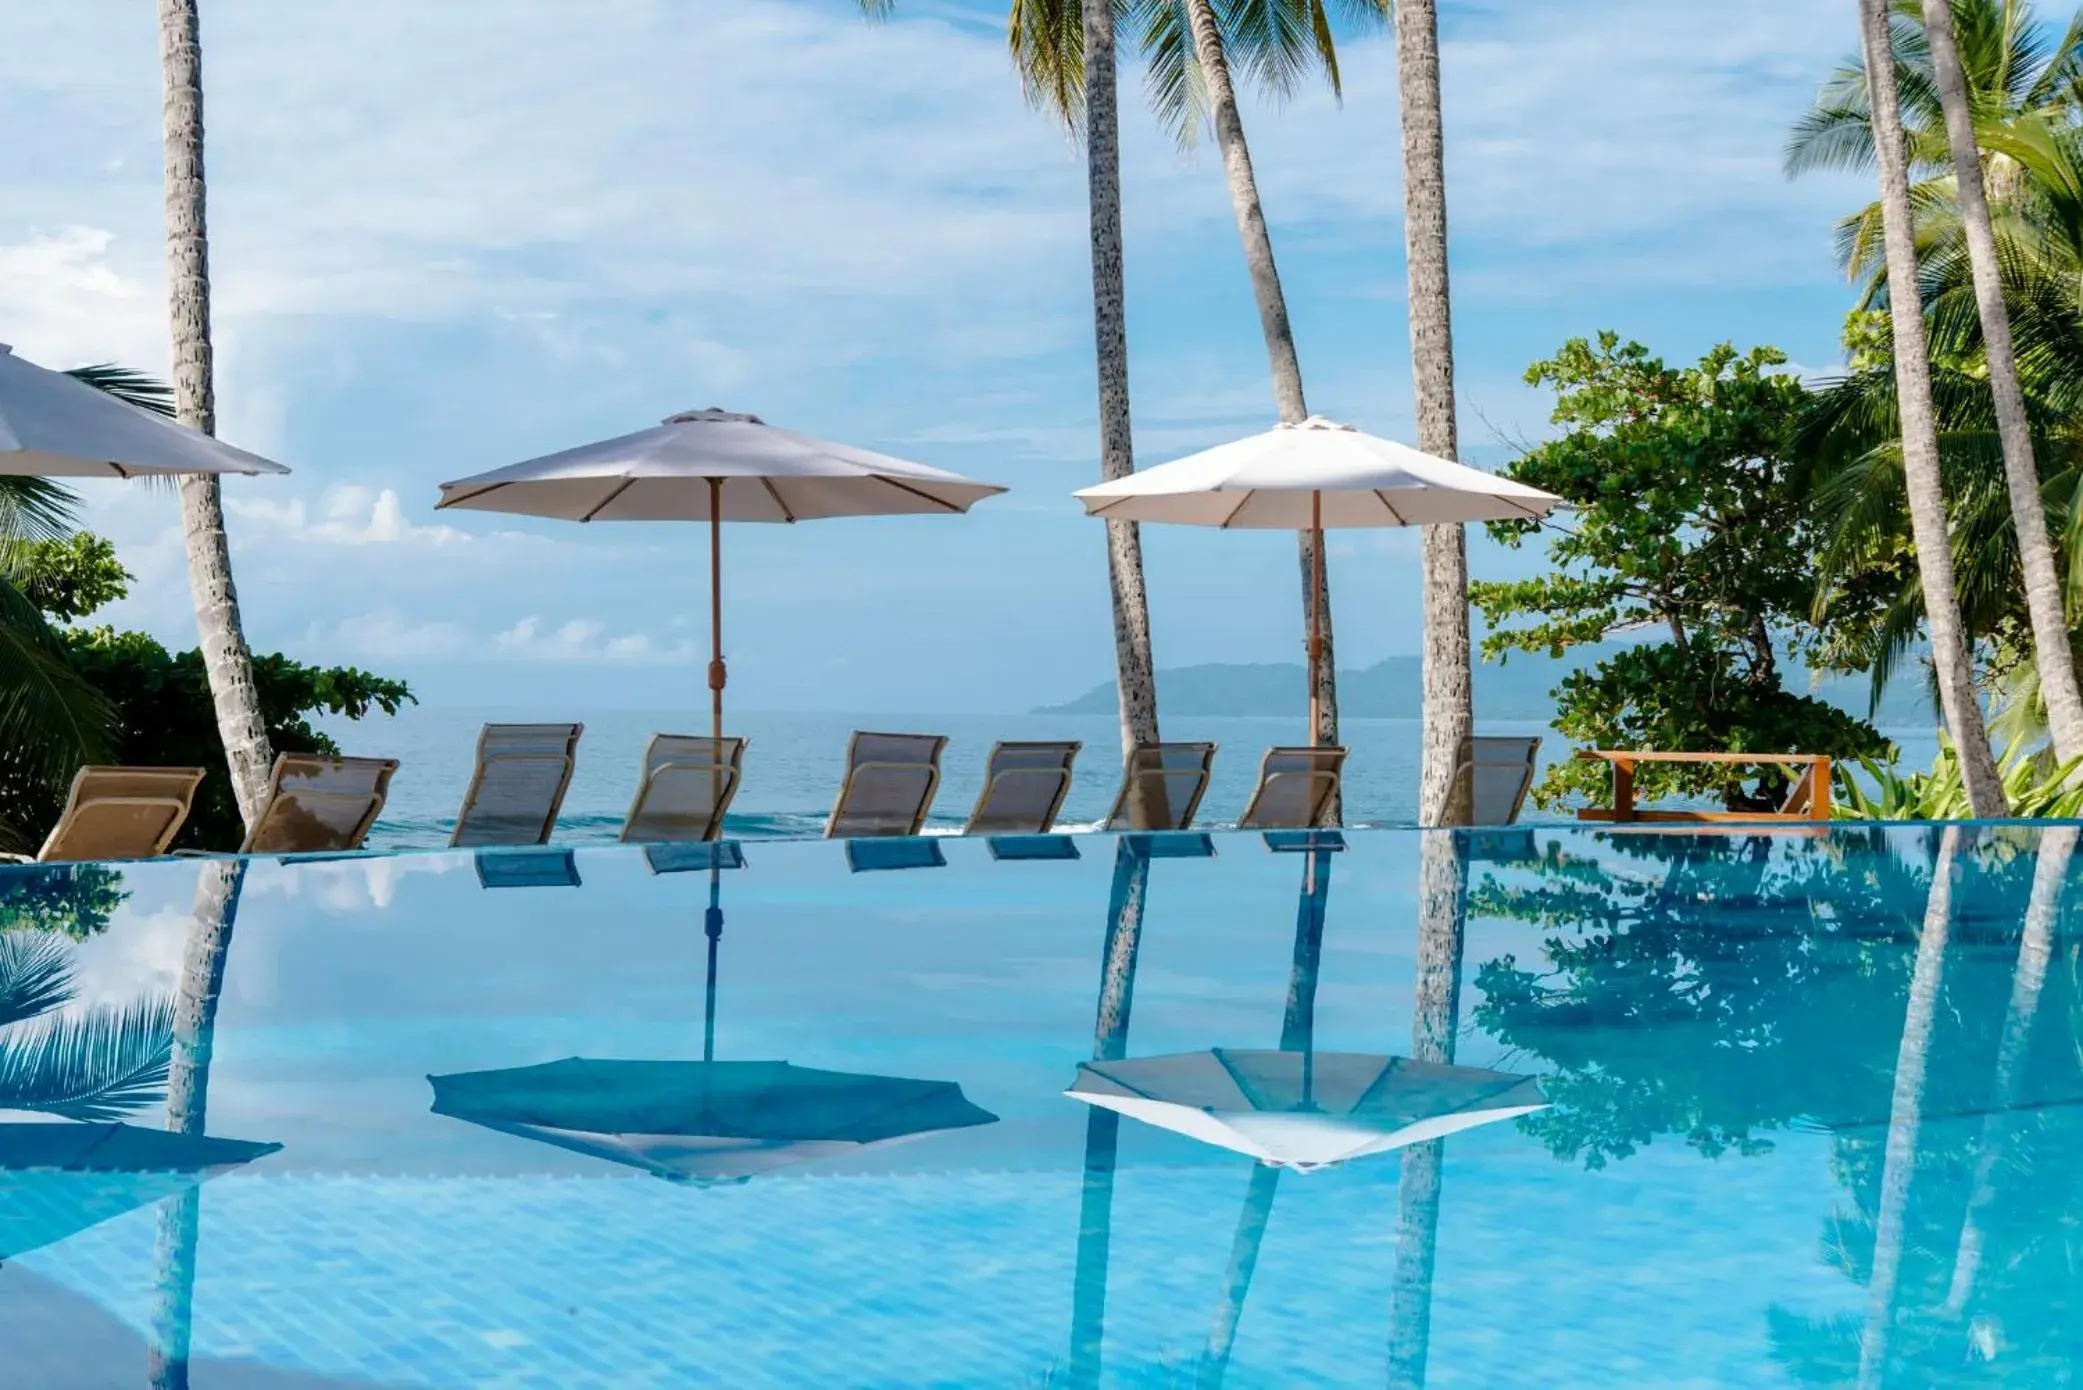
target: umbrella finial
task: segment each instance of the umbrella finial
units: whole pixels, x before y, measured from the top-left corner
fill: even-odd
[[[763,421],[754,414],[727,411],[719,407],[711,407],[681,412],[668,417],[662,422],[667,425],[687,423],[746,423],[763,426]]]

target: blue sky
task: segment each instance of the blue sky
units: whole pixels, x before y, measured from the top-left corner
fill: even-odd
[[[859,23],[852,0],[484,0],[440,6],[373,0],[325,14],[263,0],[204,0],[221,433],[292,465],[294,478],[232,482],[227,499],[246,620],[256,646],[408,676],[428,703],[654,707],[698,700],[707,566],[698,530],[650,526],[594,528],[432,512],[436,483],[716,404],[1009,485],[966,518],[736,528],[728,533],[727,646],[741,708],[1011,710],[1073,695],[1112,671],[1101,536],[1067,494],[1097,477],[1082,154],[1022,100],[1004,53],[1002,5],[920,0],[886,26]],[[1443,1],[1444,78],[1464,450],[1492,465],[1544,430],[1548,405],[1519,374],[1568,336],[1611,326],[1677,359],[1725,338],[1777,343],[1805,370],[1828,369],[1848,294],[1827,251],[1830,220],[1867,196],[1859,180],[1781,178],[1785,126],[1856,39],[1852,6],[1801,0],[1558,0],[1540,5]],[[0,230],[0,339],[50,366],[111,359],[165,369],[156,24],[133,0],[0,3]],[[1245,112],[1315,410],[1394,437],[1410,434],[1393,52],[1385,37],[1351,35],[1344,48],[1345,103],[1317,93]],[[1217,161],[1177,150],[1124,82],[1132,384],[1140,461],[1151,464],[1272,422],[1263,355]],[[1159,664],[1299,659],[1299,587],[1286,537],[1145,530]],[[1337,538],[1331,560],[1344,665],[1417,650],[1415,538],[1385,531]],[[110,618],[188,646],[193,631],[171,498],[114,484],[89,490],[88,523],[115,538],[139,585]],[[1528,564],[1477,541],[1479,575]]]

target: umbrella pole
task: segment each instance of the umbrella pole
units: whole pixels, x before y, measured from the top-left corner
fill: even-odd
[[[1310,601],[1310,630],[1308,646],[1309,710],[1308,745],[1320,745],[1322,636],[1324,569],[1322,514],[1322,495],[1320,491],[1312,491],[1312,567]]]
[[[705,933],[707,941],[703,1059],[705,1063],[714,1061],[714,1044],[716,1001],[716,979],[720,938],[725,920],[720,904],[720,865],[712,857],[709,903],[705,916]]]
[[[721,506],[722,478],[708,478],[711,530],[711,588],[712,656],[707,675],[712,707],[712,735],[720,744],[723,734],[723,697],[727,676],[722,650],[721,551]]]

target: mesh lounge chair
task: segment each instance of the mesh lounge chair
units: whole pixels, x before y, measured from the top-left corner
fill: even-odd
[[[1158,831],[1188,829],[1206,791],[1216,743],[1158,743],[1135,746],[1125,764],[1122,784],[1104,828],[1111,831]]]
[[[1044,834],[1051,829],[1072,781],[1072,765],[1082,745],[1074,741],[1050,742],[1001,742],[994,746],[987,763],[984,786],[964,832],[971,835]]]
[[[36,856],[0,855],[0,862],[65,862],[136,859],[163,855],[190,812],[194,794],[204,775],[204,769],[88,766],[76,773],[64,811]]]
[[[451,847],[516,846],[547,844],[572,777],[582,724],[487,724],[478,739],[475,771],[451,838]]]
[[[335,758],[309,754],[282,754],[275,761],[261,811],[239,852],[243,854],[303,854],[357,851],[386,802],[389,783],[399,764],[397,760],[356,757]]]
[[[1472,736],[1462,741],[1456,776],[1470,779],[1472,794],[1471,825],[1512,825],[1520,815],[1536,770],[1541,738],[1533,736]]]
[[[719,836],[725,814],[740,784],[745,738],[657,734],[647,746],[641,781],[620,836],[624,842],[662,843],[711,841]]]
[[[920,833],[940,781],[939,758],[947,742],[946,736],[855,732],[849,744],[846,777],[825,833],[828,838],[855,838],[881,836],[914,836]]]
[[[1243,829],[1301,830],[1316,827],[1337,796],[1341,784],[1342,766],[1349,752],[1345,748],[1332,746],[1301,746],[1269,748],[1262,761],[1259,782],[1238,824]]]

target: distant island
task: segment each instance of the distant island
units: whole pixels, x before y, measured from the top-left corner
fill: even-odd
[[[1279,717],[1293,714],[1307,696],[1301,664],[1204,664],[1158,671],[1160,705],[1165,712],[1190,717]],[[1479,663],[1474,675],[1477,715],[1483,719],[1545,722],[1553,716],[1552,690],[1567,673],[1597,660],[1595,652],[1561,660],[1515,652],[1507,664]],[[1422,707],[1421,662],[1416,656],[1399,656],[1362,668],[1339,672],[1340,712],[1351,718],[1418,718]],[[1891,685],[1877,721],[1883,727],[1925,726],[1936,722],[1927,697],[1906,677]],[[1116,685],[1107,680],[1067,702],[1036,708],[1039,715],[1110,715],[1117,711]],[[1811,693],[1863,717],[1867,713],[1866,679],[1839,677],[1818,681]],[[1788,679],[1790,688],[1803,688],[1798,670]]]

